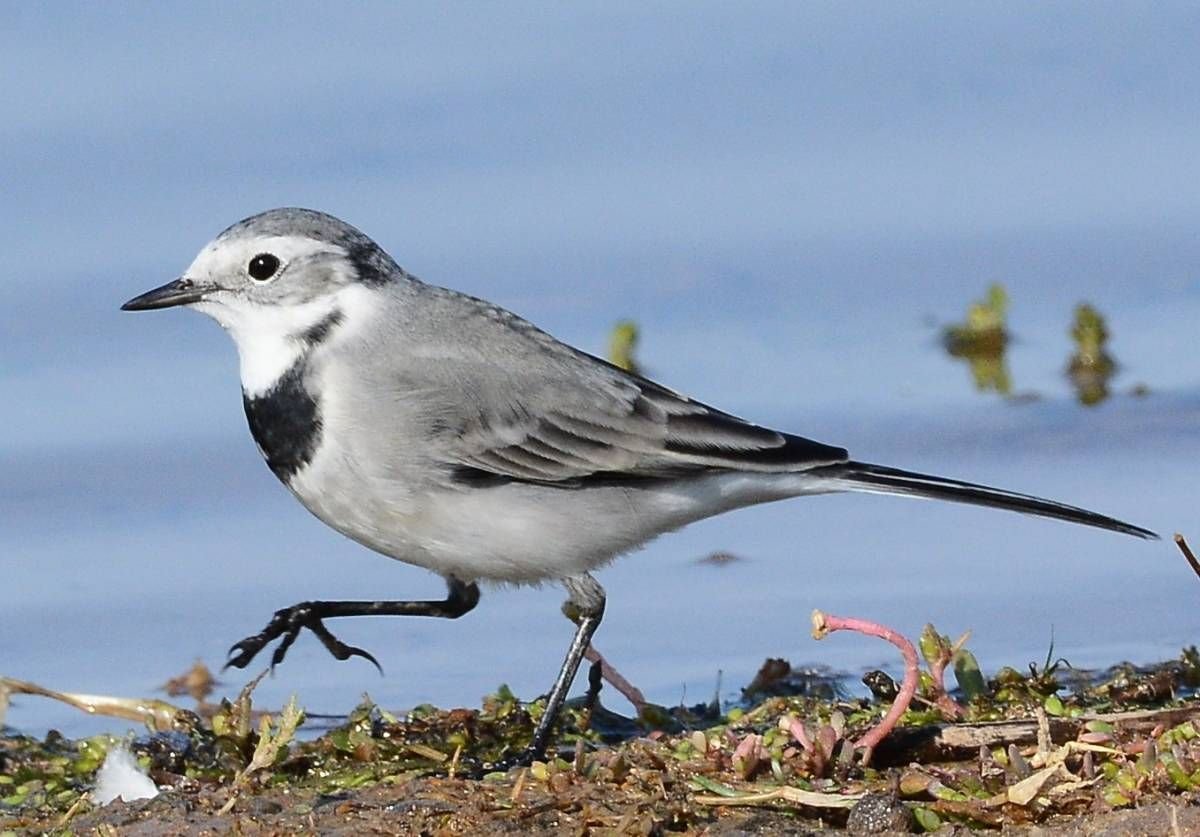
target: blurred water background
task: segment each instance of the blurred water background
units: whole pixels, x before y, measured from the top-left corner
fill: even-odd
[[[643,330],[638,356],[651,377],[735,413],[848,448],[861,459],[966,478],[1065,500],[1200,542],[1200,372],[1195,345],[1200,313],[1199,67],[1200,9],[1190,4],[904,5],[778,4],[534,5],[494,4],[163,4],[108,7],[8,4],[0,34],[0,272],[0,673],[74,691],[142,696],[199,658],[216,668],[230,643],[260,628],[276,608],[306,599],[440,596],[438,578],[365,551],[311,519],[261,463],[243,423],[233,344],[211,323],[188,311],[134,316],[117,312],[124,299],[176,276],[205,242],[230,222],[276,204],[326,209],[363,228],[417,276],[500,302],[582,348],[601,354],[614,321],[633,317]],[[657,703],[708,700],[722,671],[728,696],[770,655],[849,671],[893,663],[890,648],[842,634],[817,644],[807,636],[811,609],[877,618],[913,634],[928,620],[954,635],[968,628],[985,670],[1042,658],[1050,642],[1076,666],[1169,658],[1200,635],[1200,585],[1171,546],[998,512],[859,495],[808,499],[738,512],[661,539],[599,574],[610,601],[596,645]],[[338,635],[377,654],[386,678],[361,661],[335,662],[307,635],[258,695],[269,707],[295,691],[311,712],[346,712],[365,690],[384,706],[471,705],[503,681],[528,698],[548,688],[570,636],[558,588],[487,591],[478,610],[462,620],[353,619],[333,626]],[[943,353],[938,334],[995,280],[1010,294],[1008,376],[1017,400],[976,392],[966,366]],[[1086,299],[1106,315],[1119,370],[1105,402],[1081,407],[1066,378],[1073,306]],[[78,734],[121,726],[37,699],[15,700],[7,722],[24,732]],[[719,566],[697,562],[718,549],[744,559]]]

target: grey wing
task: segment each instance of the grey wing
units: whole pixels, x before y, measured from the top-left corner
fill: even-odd
[[[519,480],[571,486],[592,478],[614,479],[656,477],[715,471],[793,472],[847,461],[846,450],[755,425],[674,392],[647,379],[629,374],[595,357],[573,350],[565,369],[555,365],[559,375],[509,379],[507,387],[484,400],[489,406],[466,415],[449,447],[457,469]]]

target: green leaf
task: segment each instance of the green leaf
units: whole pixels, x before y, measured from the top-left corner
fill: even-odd
[[[1187,773],[1179,764],[1171,753],[1165,752],[1159,755],[1159,761],[1163,764],[1168,775],[1177,788],[1186,791],[1190,791],[1195,788],[1195,784]]]
[[[691,782],[694,790],[705,790],[719,796],[730,798],[741,796],[743,793],[729,786],[703,775],[698,774],[692,777]]]
[[[354,748],[350,740],[350,732],[345,728],[340,728],[329,734],[329,741],[336,749],[342,752],[352,752]]]
[[[976,658],[971,652],[965,649],[961,649],[954,654],[952,661],[956,681],[965,694],[968,702],[987,695],[988,693],[987,685]]]
[[[923,832],[933,832],[938,830],[942,826],[942,822],[940,818],[935,812],[928,808],[921,806],[915,806],[912,811],[916,822],[919,828]]]
[[[947,801],[962,802],[968,801],[969,797],[961,792],[945,785],[939,779],[933,779],[925,790],[936,799]]]
[[[1108,788],[1102,795],[1103,800],[1112,807],[1117,808],[1125,807],[1132,804],[1132,800],[1118,789],[1114,788]]]
[[[949,656],[950,649],[948,640],[937,632],[932,624],[925,624],[918,641],[918,646],[927,664],[932,668],[941,658]]]

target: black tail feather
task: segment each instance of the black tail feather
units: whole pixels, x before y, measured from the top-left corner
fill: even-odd
[[[844,485],[847,490],[919,497],[997,508],[1062,520],[1123,533],[1146,539],[1158,539],[1158,535],[1151,531],[1095,512],[1045,499],[972,483],[865,463],[851,461],[817,468],[808,473],[824,475]]]

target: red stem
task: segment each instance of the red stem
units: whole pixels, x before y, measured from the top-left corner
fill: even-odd
[[[934,704],[946,715],[952,719],[961,719],[966,711],[948,694],[944,684],[944,674],[946,666],[951,661],[950,657],[941,656],[929,664],[935,695]]]
[[[815,609],[812,616],[812,636],[819,641],[830,633],[840,630],[848,630],[879,638],[888,641],[899,649],[905,661],[905,675],[900,689],[891,707],[879,724],[871,728],[856,742],[856,746],[864,749],[863,764],[868,764],[873,750],[895,727],[915,696],[919,681],[919,662],[917,652],[909,640],[897,632],[881,624],[862,619],[832,616]]]

